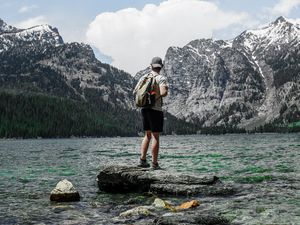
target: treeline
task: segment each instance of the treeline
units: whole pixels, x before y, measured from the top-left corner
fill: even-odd
[[[299,121],[293,122],[289,124],[283,124],[278,122],[271,122],[255,128],[251,130],[247,130],[244,128],[239,128],[235,126],[226,126],[224,125],[207,127],[203,127],[199,129],[198,134],[205,134],[216,135],[230,133],[249,133],[247,134],[254,133],[293,133],[300,132],[300,119]]]
[[[137,112],[130,111],[120,108],[116,108],[105,102],[99,100],[99,105],[92,105],[85,102],[78,101],[50,96],[42,94],[13,92],[0,92],[0,137],[10,138],[14,137],[29,138],[42,137],[44,138],[49,137],[94,136],[98,137],[103,136],[134,136],[140,128],[139,124]]]
[[[44,138],[63,137],[69,137],[74,136],[78,137],[129,136],[137,136],[142,130],[141,114],[138,111],[125,109],[120,107],[114,106],[100,99],[97,103],[91,104],[86,102],[57,97],[47,95],[43,94],[23,92],[10,90],[11,91],[0,91],[0,138],[35,138],[40,137]],[[237,133],[283,132],[300,132],[300,121],[293,122],[288,125],[281,125],[277,122],[269,123],[250,131],[232,126],[222,126],[202,127],[196,123],[188,123],[175,117],[168,113],[165,113],[165,117],[164,134],[214,134]]]
[[[97,103],[92,104],[85,102],[51,96],[43,94],[14,91],[0,91],[0,138],[35,138],[40,137],[44,138],[61,137],[69,137],[74,136],[78,137],[129,136],[137,136],[142,130],[142,125],[140,113],[134,110],[130,110],[115,106],[99,99]],[[190,124],[171,115],[167,113],[164,134],[189,134],[196,133],[197,129],[194,125]]]
[[[263,133],[267,132],[274,133],[293,133],[300,132],[300,119],[297,121],[293,122],[289,124],[283,124],[275,122],[268,123],[259,127],[255,128],[251,133]]]
[[[230,126],[220,125],[220,126],[202,127],[198,132],[199,134],[203,134],[216,135],[230,133],[246,133],[247,131],[243,128],[239,128],[235,126]]]
[[[187,122],[185,120],[181,119],[179,119],[169,113],[165,112],[164,117],[165,115],[164,129],[164,133],[167,134],[176,134],[180,135],[189,134],[196,134],[200,128],[200,126],[196,124]]]

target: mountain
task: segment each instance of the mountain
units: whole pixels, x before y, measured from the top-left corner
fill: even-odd
[[[0,58],[1,62],[0,69],[0,88],[18,89],[42,92],[57,96],[83,100],[88,101],[95,101],[99,98],[109,102],[113,105],[120,105],[124,108],[133,108],[132,101],[132,93],[133,80],[130,74],[106,64],[102,63],[95,58],[92,48],[86,44],[72,43],[64,43],[62,38],[59,34],[57,29],[47,25],[36,26],[28,29],[19,29],[7,26],[3,21],[0,36]]]
[[[212,133],[207,129],[212,128],[213,132],[232,132],[248,130],[273,131],[280,127],[297,125],[300,118],[300,30],[300,25],[280,16],[277,20],[259,29],[246,31],[230,41],[204,39],[194,40],[183,47],[170,47],[166,53],[163,73],[167,76],[170,86],[170,95],[165,99],[166,117],[166,133],[193,133],[200,129],[205,133]],[[44,137],[93,136],[136,135],[141,128],[139,115],[133,104],[132,91],[138,77],[147,72],[149,68],[138,73],[134,79],[130,74],[97,60],[90,46],[82,43],[65,43],[56,28],[49,25],[41,25],[26,29],[20,29],[10,26],[0,19],[0,137]]]
[[[277,20],[260,29],[246,31],[230,41],[202,39],[192,41],[183,47],[170,47],[167,51],[164,62],[164,73],[167,77],[170,84],[170,94],[165,103],[167,111],[179,118],[198,123],[204,127],[212,127],[219,126],[244,128],[250,130],[269,123],[287,124],[300,119],[300,25],[280,16]]]
[[[134,108],[132,91],[135,82],[130,74],[97,60],[90,46],[82,43],[65,43],[56,28],[49,25],[42,25],[24,29],[20,29],[7,25],[4,21],[0,20],[0,132],[0,137],[68,137],[73,135],[78,136],[129,136],[136,135],[141,129],[140,113]],[[169,132],[184,133],[196,130],[183,120],[179,120],[168,114],[169,123],[165,129]]]
[[[86,44],[74,43],[65,43],[56,28],[48,25],[35,26],[28,29],[19,29],[8,25],[0,19],[0,100],[0,137],[56,137],[83,136],[129,136],[136,135],[140,128],[139,120],[136,120],[137,112],[133,111],[132,94],[133,79],[128,73],[100,62],[95,58],[92,48]]]

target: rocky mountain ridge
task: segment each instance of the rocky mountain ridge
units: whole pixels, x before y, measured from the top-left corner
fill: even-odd
[[[0,58],[1,62],[0,69],[0,87],[3,88],[45,92],[52,95],[93,102],[99,99],[109,102],[113,105],[121,106],[124,108],[133,108],[132,95],[133,78],[127,73],[111,66],[100,62],[95,57],[91,47],[82,43],[64,43],[57,29],[47,25],[36,26],[28,29],[18,29],[8,25],[1,20],[0,23]]]
[[[236,126],[251,129],[276,120],[286,123],[300,119],[300,49],[299,45],[300,37],[300,26],[281,16],[277,20],[262,28],[255,30],[249,30],[244,32],[231,41],[204,39],[192,41],[182,48],[176,47],[170,47],[166,54],[164,72],[170,83],[170,95],[166,102],[167,111],[180,118],[199,123],[203,126]]]

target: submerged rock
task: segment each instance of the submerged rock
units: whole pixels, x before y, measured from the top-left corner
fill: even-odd
[[[226,218],[212,214],[202,213],[198,211],[184,213],[168,213],[159,217],[154,220],[152,224],[155,225],[184,225],[191,224],[197,225],[201,224],[206,225],[230,225],[231,223]]]
[[[163,200],[159,198],[156,198],[154,201],[153,205],[157,208],[162,208],[170,210],[174,212],[177,211],[175,207],[170,204],[172,203]]]
[[[153,207],[149,206],[139,206],[134,208],[121,213],[119,216],[122,217],[126,218],[134,216],[156,216],[156,214],[152,212],[151,213],[151,209],[153,212]]]
[[[75,188],[71,182],[65,179],[61,181],[56,185],[56,187],[51,191],[50,200],[52,201],[63,202],[78,201],[80,200],[80,196],[78,191]]]
[[[157,170],[153,171],[148,169],[136,167],[132,167],[119,165],[109,166],[100,171],[99,175],[97,177],[98,185],[100,190],[112,193],[142,192],[146,192],[150,191],[159,194],[182,195],[201,195],[205,196],[218,195],[229,195],[235,193],[235,189],[232,186],[222,183],[217,176],[195,176],[179,173],[175,173],[162,170]]]
[[[178,206],[173,206],[170,202],[162,200],[163,199],[157,198],[154,201],[153,205],[157,208],[161,208],[168,209],[173,212],[177,212],[183,210],[194,208],[198,207],[200,204],[201,203],[197,200],[193,200],[185,202]]]
[[[155,198],[153,205],[158,208],[168,208],[172,206],[171,203],[170,203],[159,198]]]
[[[123,212],[117,217],[112,220],[117,223],[127,224],[156,225],[185,225],[190,224],[223,225],[228,225],[231,223],[227,219],[219,215],[214,212],[203,211],[203,209],[198,209],[194,208],[199,205],[199,201],[195,200],[190,201],[184,203],[177,207],[180,212],[171,210],[172,207],[174,209],[176,208],[170,205],[172,204],[157,197],[154,202],[151,206],[138,206]],[[173,212],[168,211],[170,210]]]
[[[181,206],[176,207],[177,210],[181,210],[193,208],[198,207],[200,204],[201,203],[197,200],[190,200],[192,201],[185,202],[180,205]]]

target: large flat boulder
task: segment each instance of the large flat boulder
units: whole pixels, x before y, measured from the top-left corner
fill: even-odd
[[[142,168],[129,166],[116,165],[112,166],[108,166],[101,170],[97,177],[99,189],[106,192],[115,193],[140,192],[148,192],[148,191],[159,194],[180,195],[188,196],[195,195],[209,196],[220,195],[229,195],[235,193],[235,189],[230,185],[222,183],[218,177],[214,176],[196,176],[180,173],[169,172],[165,170],[153,170]]]

